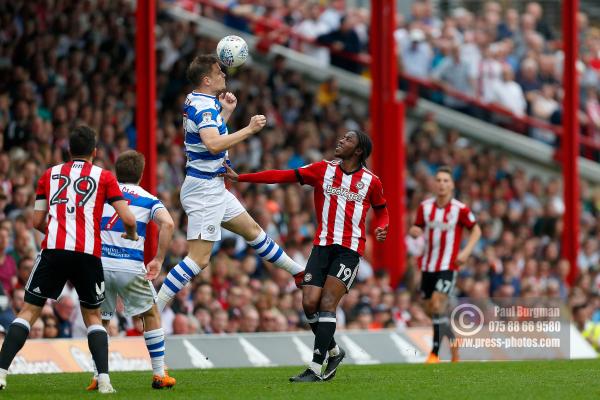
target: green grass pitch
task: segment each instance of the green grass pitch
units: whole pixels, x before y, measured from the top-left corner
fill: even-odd
[[[455,364],[446,363],[435,365],[372,365],[368,366],[342,365],[334,381],[318,383],[293,384],[288,382],[288,377],[302,371],[300,367],[261,368],[249,369],[175,370],[171,374],[179,380],[175,389],[154,390],[150,388],[150,373],[136,372],[116,372],[111,375],[112,382],[118,393],[109,397],[127,399],[327,399],[432,399],[439,400],[462,399],[509,399],[513,400],[532,399],[600,399],[600,360],[579,361],[493,362],[467,362]],[[7,390],[0,392],[0,399],[89,399],[101,397],[98,393],[87,393],[85,388],[89,382],[90,374],[41,374],[37,375],[9,375]]]

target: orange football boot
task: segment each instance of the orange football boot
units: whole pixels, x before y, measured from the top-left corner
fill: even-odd
[[[440,363],[440,361],[439,356],[431,352],[425,362],[427,364],[435,364]]]

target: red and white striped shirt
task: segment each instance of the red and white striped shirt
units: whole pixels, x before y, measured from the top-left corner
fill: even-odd
[[[339,161],[321,161],[296,169],[299,183],[310,185],[314,187],[314,198],[317,222],[317,229],[313,243],[314,245],[325,246],[337,244],[355,251],[362,255],[364,251],[366,239],[366,231],[365,224],[367,212],[371,206],[375,209],[384,208],[386,204],[381,183],[378,177],[364,167],[353,173],[347,173],[342,170]]]
[[[445,207],[438,207],[434,197],[421,202],[416,215],[415,225],[424,229],[425,247],[421,262],[421,270],[425,272],[437,272],[447,270],[455,271],[459,268],[455,261],[459,251],[463,228],[471,229],[476,223],[475,216],[467,206],[456,199],[452,199]]]
[[[39,180],[37,187],[35,209],[41,211],[48,211],[49,215],[45,237],[42,243],[42,249],[60,249],[85,253],[101,257],[100,224],[105,201],[111,203],[115,201],[124,199],[115,177],[108,171],[82,160],[74,160],[48,169]]]

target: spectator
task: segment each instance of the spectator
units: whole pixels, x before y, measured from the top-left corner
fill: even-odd
[[[398,49],[399,47],[403,64],[403,69],[405,73],[411,76],[419,78],[428,78],[432,64],[433,54],[432,50],[429,44],[426,40],[425,34],[422,30],[415,28],[410,31],[407,39],[399,43]]]
[[[29,204],[31,192],[29,187],[23,186],[16,186],[13,190],[12,202],[5,208],[5,212],[8,218],[14,220],[18,216],[22,214],[24,210]]]
[[[227,332],[228,320],[228,314],[225,310],[217,309],[212,312],[211,319],[211,327],[210,331],[214,334],[223,334]]]
[[[304,6],[303,10],[304,18],[300,23],[293,28],[293,31],[307,39],[314,40],[319,36],[330,32],[330,26],[320,19],[321,11],[319,4],[307,2]],[[297,43],[296,48],[303,53],[315,59],[315,60],[320,66],[325,66],[329,65],[330,59],[328,48],[312,45],[301,41]]]
[[[173,321],[173,335],[182,335],[189,334],[189,323],[188,318],[186,315],[182,314],[176,314],[176,315]]]
[[[42,318],[44,325],[43,337],[48,339],[57,338],[59,334],[59,323],[57,318],[53,315],[47,315]]]
[[[443,60],[433,73],[433,75],[437,82],[446,90],[450,89],[468,95],[473,95],[474,91],[473,80],[469,66],[460,59],[460,50],[458,46],[451,46],[450,55]],[[444,104],[449,107],[462,112],[469,113],[470,109],[467,103],[450,95],[445,95],[444,100]]]
[[[228,7],[230,12],[225,15],[224,24],[233,29],[249,33],[251,32],[250,25],[250,21],[256,11],[251,0],[234,0],[229,3]]]
[[[40,339],[44,337],[44,323],[41,319],[37,319],[36,321],[31,327],[29,334],[29,338],[32,339]]]
[[[24,289],[16,289],[12,291],[11,301],[12,309],[14,315],[17,315],[21,310],[24,304],[24,297],[25,293]]]
[[[344,16],[345,12],[345,4],[344,0],[332,0],[329,5],[324,11],[319,18],[319,22],[323,24],[327,27],[328,32],[330,32],[339,29],[342,24],[342,20]]]
[[[494,96],[494,87],[502,82],[503,68],[502,64],[497,58],[500,49],[500,45],[494,44],[487,47],[483,53],[483,57],[479,63],[476,74],[477,84],[477,97],[485,103],[488,103],[492,101]]]
[[[529,102],[533,101],[533,100],[542,86],[542,84],[538,77],[538,66],[536,61],[531,58],[527,58],[521,63],[521,67],[520,74],[517,80],[523,91],[526,97]]]
[[[69,296],[61,296],[58,300],[54,305],[54,313],[58,321],[58,338],[72,338],[72,328],[73,328],[71,320],[75,306],[73,299]]]
[[[24,289],[33,268],[34,262],[33,258],[26,257],[20,259],[17,270],[17,281],[14,288]]]
[[[2,285],[5,293],[12,293],[14,286],[15,282],[16,270],[16,264],[14,258],[7,254],[7,250],[9,243],[9,232],[5,229],[0,229],[0,282]]]
[[[339,28],[329,33],[317,36],[317,42],[327,45],[330,45],[332,49],[331,60],[332,65],[357,74],[361,74],[363,67],[356,59],[351,59],[347,56],[355,57],[359,55],[361,51],[361,45],[360,40],[354,28],[357,22],[353,15],[349,14],[341,18]],[[344,57],[343,53],[349,54]]]
[[[511,111],[514,115],[521,116],[525,115],[527,103],[522,90],[519,84],[514,81],[514,73],[509,65],[504,65],[502,69],[502,79],[496,83],[491,89],[490,103],[491,102]]]
[[[532,98],[531,108],[532,110],[532,115],[546,121],[549,121],[551,116],[558,110],[559,106],[556,97],[555,86],[548,84],[544,84],[540,92]],[[532,129],[532,137],[549,144],[555,144],[556,139],[554,133],[538,127]]]
[[[241,314],[240,332],[247,333],[257,332],[259,325],[259,314],[254,306],[248,305],[243,308]]]
[[[598,90],[590,88],[586,92],[586,97],[585,108],[587,115],[589,119],[591,136],[594,140],[599,141],[600,139],[600,102],[598,96]]]
[[[201,305],[197,305],[194,310],[193,317],[188,319],[193,320],[199,323],[199,328],[205,333],[212,333],[211,326],[211,314],[209,310],[205,307]],[[188,322],[189,327],[195,329],[191,322]]]
[[[31,259],[36,257],[36,251],[31,233],[27,230],[17,233],[14,241],[13,250],[9,253],[19,266],[22,259]]]
[[[527,4],[526,10],[527,14],[531,15],[535,21],[535,28],[537,32],[541,33],[546,40],[554,40],[554,34],[549,26],[543,17],[543,9],[541,5],[537,2],[531,2]]]
[[[505,13],[505,17],[504,21],[499,24],[498,29],[497,36],[497,40],[503,40],[509,38],[513,38],[519,29],[519,13],[517,9],[513,8],[508,8]]]

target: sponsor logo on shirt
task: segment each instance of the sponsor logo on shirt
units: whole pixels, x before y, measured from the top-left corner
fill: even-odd
[[[344,197],[350,201],[356,201],[356,202],[364,200],[364,196],[358,193],[354,193],[347,189],[342,187],[333,187],[332,185],[328,185],[325,191],[327,194],[339,196]]]
[[[447,231],[455,228],[456,223],[446,223],[439,221],[429,221],[428,220],[427,225],[430,229],[439,229],[443,231]]]
[[[132,258],[131,254],[127,251],[127,249],[110,246],[102,246],[102,250],[103,256],[105,256],[115,258],[128,259]]]

